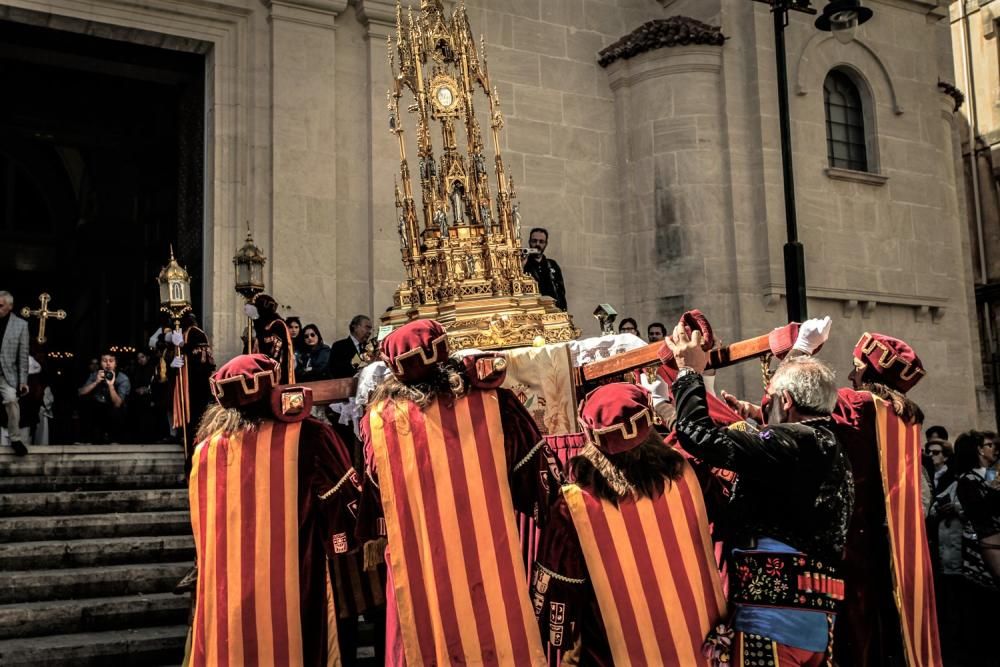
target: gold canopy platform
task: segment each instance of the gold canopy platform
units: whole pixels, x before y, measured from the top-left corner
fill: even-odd
[[[406,279],[395,292],[393,307],[381,316],[382,323],[396,326],[417,318],[435,318],[447,328],[451,349],[471,348],[492,349],[568,341],[580,335],[570,316],[556,307],[552,298],[540,295],[536,282],[522,271],[521,223],[512,179],[506,173],[500,149],[500,133],[504,124],[496,89],[491,87],[483,42],[477,50],[463,0],[448,19],[440,0],[422,0],[420,10],[404,12],[397,1],[396,36],[388,38],[388,59],[395,83],[388,93],[389,129],[398,139],[400,155],[400,179],[395,188],[398,231]],[[415,203],[399,102],[408,90],[413,101],[404,109],[416,120],[417,176],[422,197],[419,206]],[[482,135],[473,100],[478,93],[488,102],[488,118],[493,150],[493,176],[489,174]]]

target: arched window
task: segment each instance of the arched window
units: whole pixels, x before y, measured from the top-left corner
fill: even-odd
[[[833,69],[827,76],[824,83],[824,97],[829,167],[861,171],[868,171],[869,166],[864,111],[862,104],[862,96],[859,88],[845,72]]]

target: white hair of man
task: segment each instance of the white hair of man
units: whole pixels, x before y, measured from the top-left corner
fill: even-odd
[[[14,301],[13,295],[7,291],[0,290],[0,300],[4,301],[9,305],[13,305]]]
[[[837,399],[837,389],[835,372],[827,365],[814,357],[796,357],[784,361],[777,369],[770,382],[771,393],[778,394],[784,391],[788,391],[793,401],[801,412],[817,415],[829,415],[834,409]]]

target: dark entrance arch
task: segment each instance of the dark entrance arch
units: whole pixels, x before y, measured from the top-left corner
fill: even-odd
[[[52,295],[52,306],[69,312],[67,320],[47,325],[48,342],[41,356],[50,360],[72,355],[72,361],[45,364],[58,372],[63,407],[71,410],[72,394],[89,359],[110,347],[142,349],[158,322],[158,296],[154,278],[166,260],[170,243],[198,286],[203,283],[205,55],[175,51],[0,20],[0,84],[5,102],[0,106],[0,289],[13,292],[17,312],[24,306],[36,307],[40,292]],[[37,333],[37,321],[31,321],[32,338]]]

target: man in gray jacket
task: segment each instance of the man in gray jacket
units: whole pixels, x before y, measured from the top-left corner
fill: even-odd
[[[29,336],[27,322],[13,314],[13,297],[8,291],[0,291],[0,395],[7,417],[7,426],[10,437],[10,445],[17,455],[22,456],[27,453],[20,425],[19,397],[28,391],[28,372]]]

